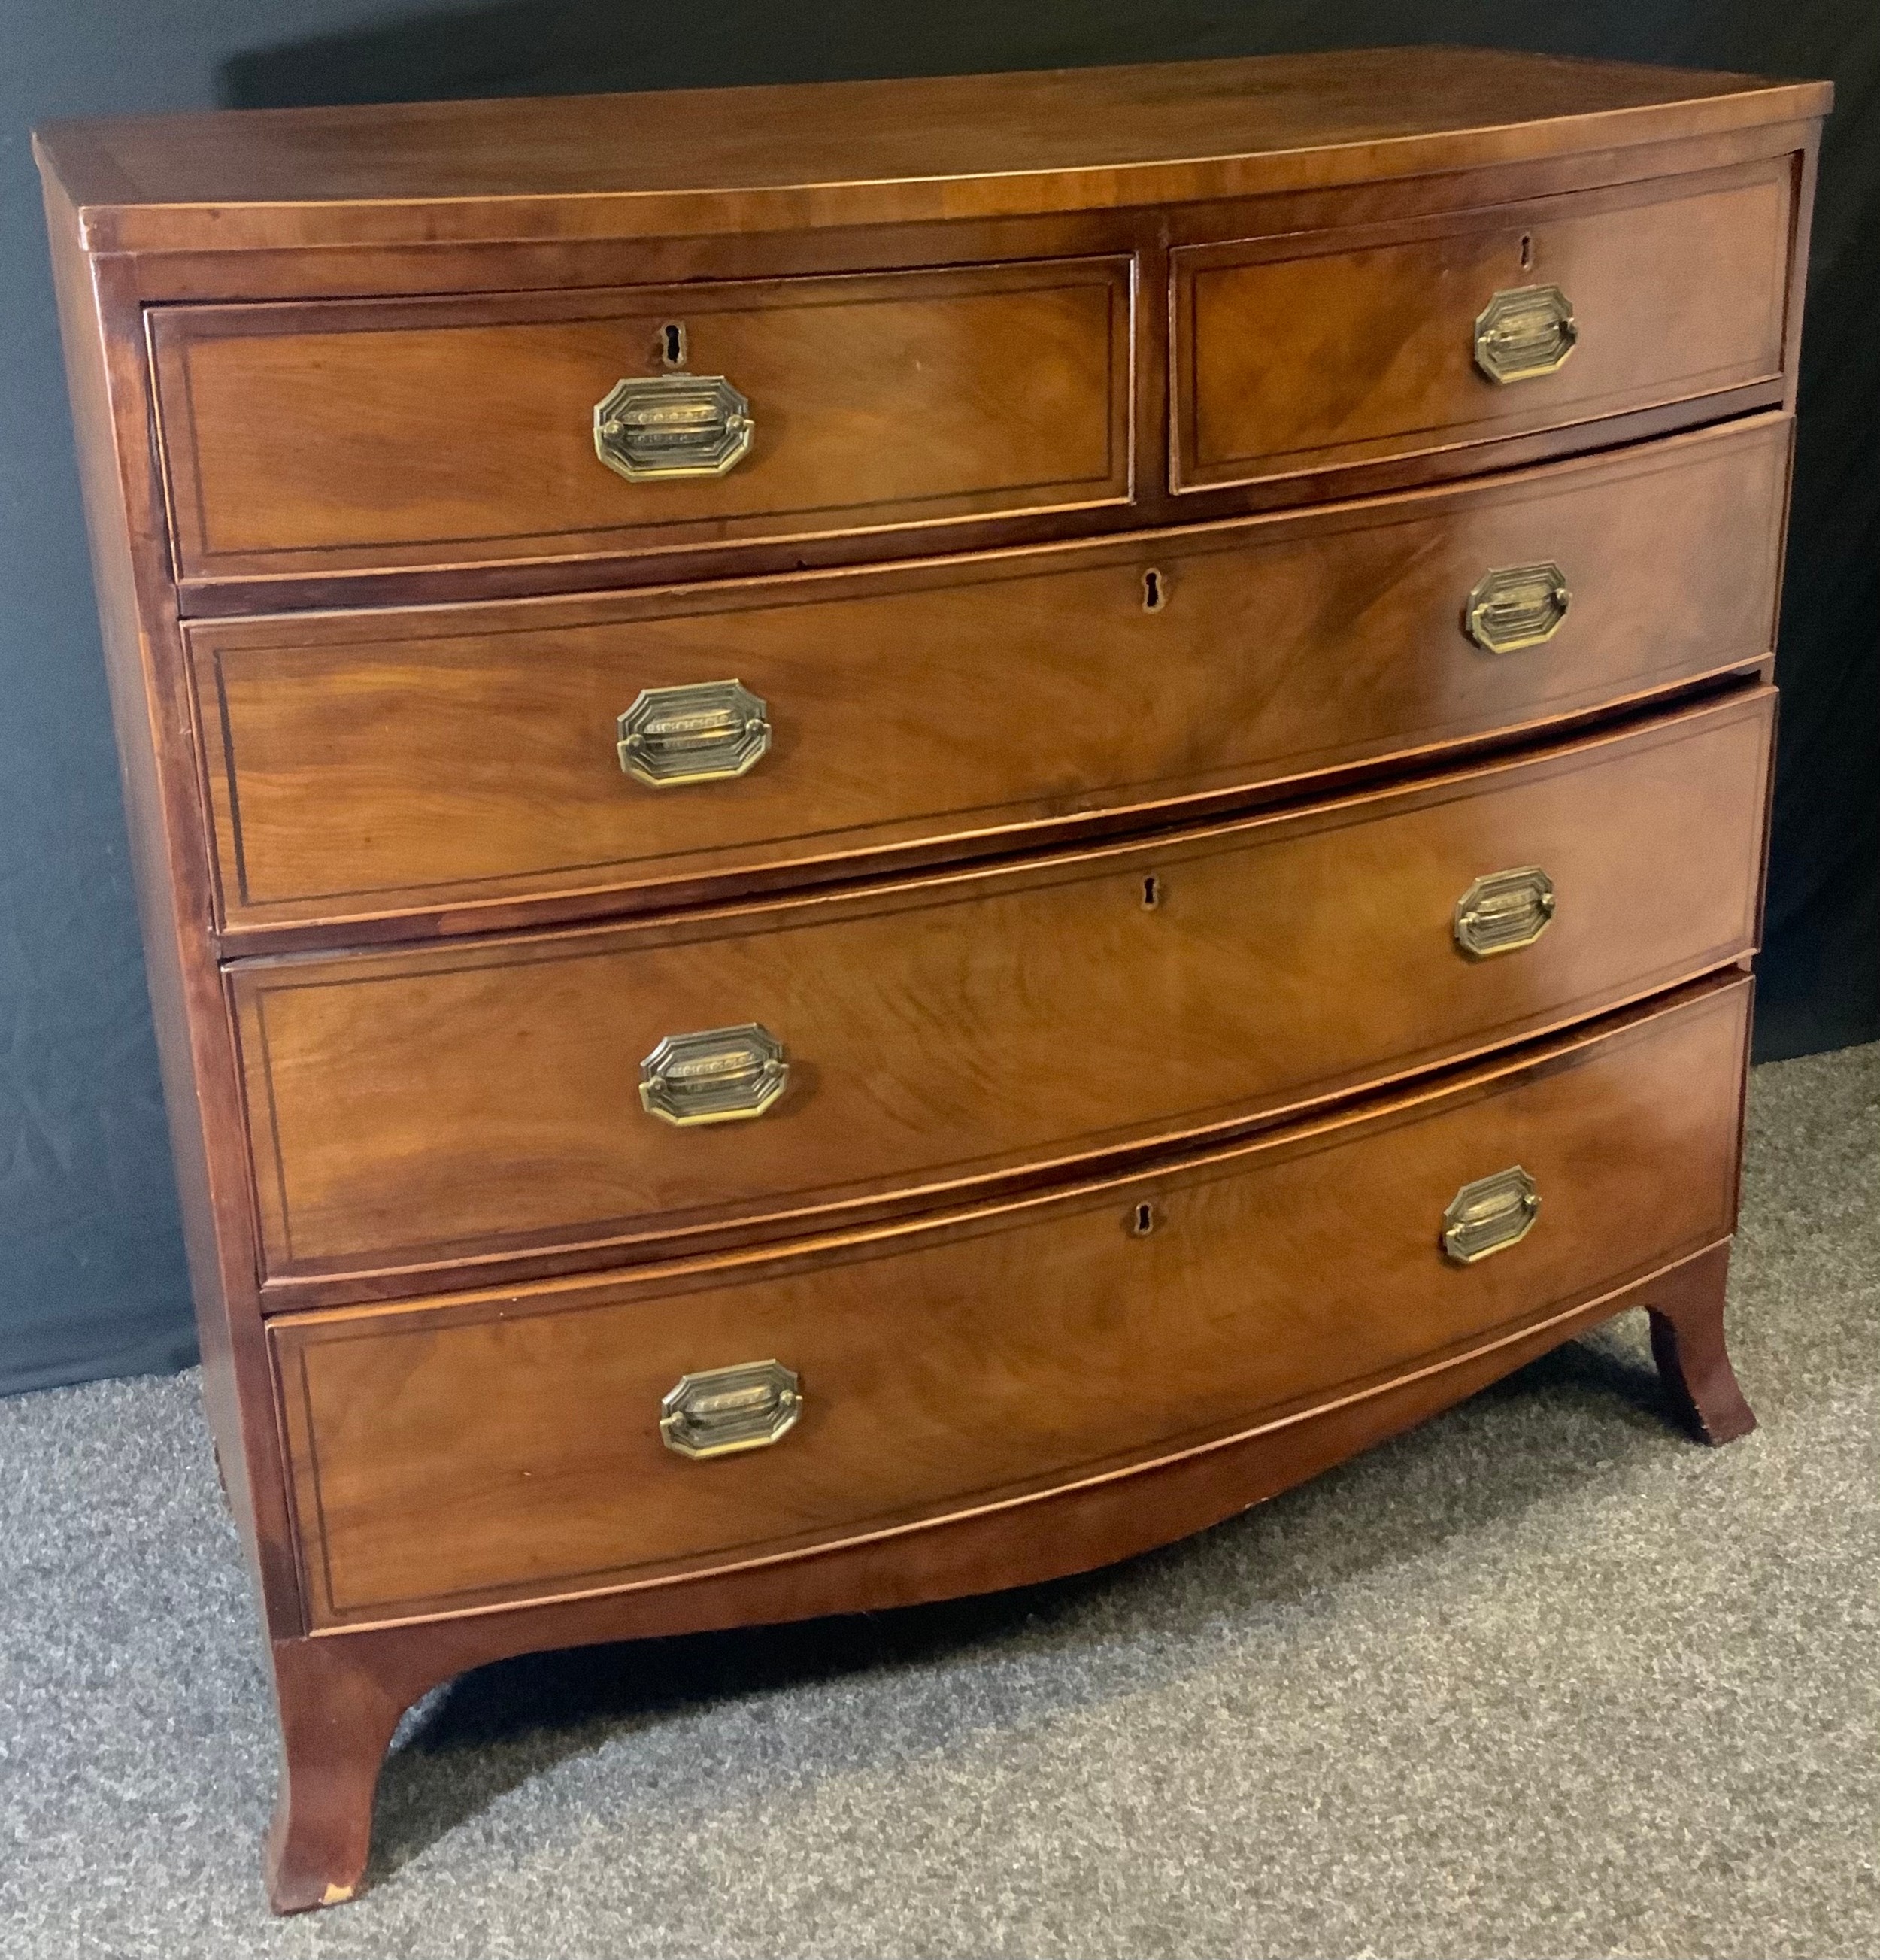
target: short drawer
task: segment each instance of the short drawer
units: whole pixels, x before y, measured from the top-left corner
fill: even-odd
[[[409,1289],[421,1268],[551,1255],[590,1262],[702,1233],[759,1233],[1207,1134],[1600,1012],[1739,957],[1754,943],[1773,691],[1764,689],[1603,738],[1347,800],[1106,849],[720,911],[444,948],[249,962],[232,970],[266,1274],[278,1303],[282,1282],[329,1281],[328,1299]]]
[[[1783,374],[1795,199],[1794,159],[1784,157],[1722,171],[1548,198],[1439,218],[1178,249],[1172,266],[1173,488],[1186,492],[1452,450],[1719,395]]]
[[[154,379],[179,575],[186,581],[565,559],[586,555],[654,553],[743,539],[809,537],[1127,501],[1131,494],[1131,267],[1123,258],[541,295],[161,307],[151,316]]]
[[[1045,841],[1091,815],[1207,810],[1251,788],[1605,707],[1763,656],[1773,643],[1790,424],[1771,417],[1466,486],[1147,536],[864,572],[775,579],[629,597],[197,622],[187,632],[211,789],[221,923],[231,935],[429,918],[455,931],[530,899],[654,904],[741,886]]]
[[[1738,980],[1535,1056],[1168,1169],[845,1239],[525,1290],[279,1319],[271,1325],[305,1592],[316,1623],[332,1625],[641,1583],[898,1529],[1149,1464],[1460,1360],[1643,1278],[1731,1232],[1749,988]]]

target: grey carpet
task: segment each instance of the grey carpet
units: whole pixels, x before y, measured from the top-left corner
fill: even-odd
[[[266,1688],[233,1535],[220,1506],[192,1376],[92,1385],[0,1404],[0,1952],[9,1955],[1874,1955],[1880,1936],[1880,1045],[1758,1071],[1733,1339],[1761,1430],[1722,1452],[1693,1446],[1665,1422],[1637,1316],[1549,1358],[1437,1422],[1200,1539],[1075,1583],[930,1611],[506,1663],[441,1691],[409,1719],[384,1774],[370,1892],[355,1904],[288,1923],[265,1917],[256,1870],[275,1768]]]

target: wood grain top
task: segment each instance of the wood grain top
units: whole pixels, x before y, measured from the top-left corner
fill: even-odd
[[[196,250],[707,233],[1042,214],[1297,189],[1706,135],[1825,114],[1829,85],[1465,49],[1411,48],[958,77],[608,95],[205,113],[52,123],[35,138],[43,167],[76,212],[83,242],[93,250]]]

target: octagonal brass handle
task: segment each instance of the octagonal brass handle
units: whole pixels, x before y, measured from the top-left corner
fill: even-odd
[[[665,1446],[689,1459],[704,1459],[766,1446],[778,1441],[798,1421],[802,1408],[801,1381],[796,1373],[773,1359],[685,1374],[662,1400],[659,1428]]]
[[[641,1099],[646,1112],[675,1126],[686,1127],[757,1118],[774,1106],[788,1086],[789,1066],[783,1045],[761,1025],[751,1023],[664,1036],[641,1062]]]
[[[1541,1202],[1535,1179],[1519,1165],[1464,1185],[1445,1211],[1439,1241],[1445,1255],[1457,1264],[1468,1265],[1514,1246],[1531,1230],[1537,1220]]]
[[[733,468],[749,453],[755,431],[749,402],[725,377],[677,373],[621,379],[593,409],[593,441],[600,461],[631,482],[719,477]]]
[[[1531,945],[1550,924],[1556,909],[1555,889],[1548,873],[1538,866],[1513,868],[1476,879],[1458,902],[1454,914],[1453,933],[1458,947],[1471,958],[1480,959]]]
[[[734,679],[643,690],[617,722],[617,752],[622,771],[635,780],[657,788],[742,777],[768,752],[772,736],[766,702]]]
[[[1566,619],[1571,597],[1564,574],[1557,563],[1548,562],[1498,568],[1487,574],[1470,592],[1464,610],[1464,629],[1471,641],[1487,651],[1504,654],[1544,644],[1554,636]]]
[[[1482,373],[1497,383],[1509,383],[1553,374],[1566,361],[1577,343],[1579,330],[1570,301],[1558,285],[1543,285],[1497,291],[1474,322],[1474,347],[1475,363]]]

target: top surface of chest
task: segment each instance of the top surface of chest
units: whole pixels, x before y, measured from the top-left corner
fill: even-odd
[[[1061,213],[1313,189],[1707,136],[1824,113],[1825,85],[1467,49],[1417,47],[962,77],[525,100],[438,103],[72,122],[42,132],[40,143],[94,250],[177,251],[577,237],[653,237]]]

